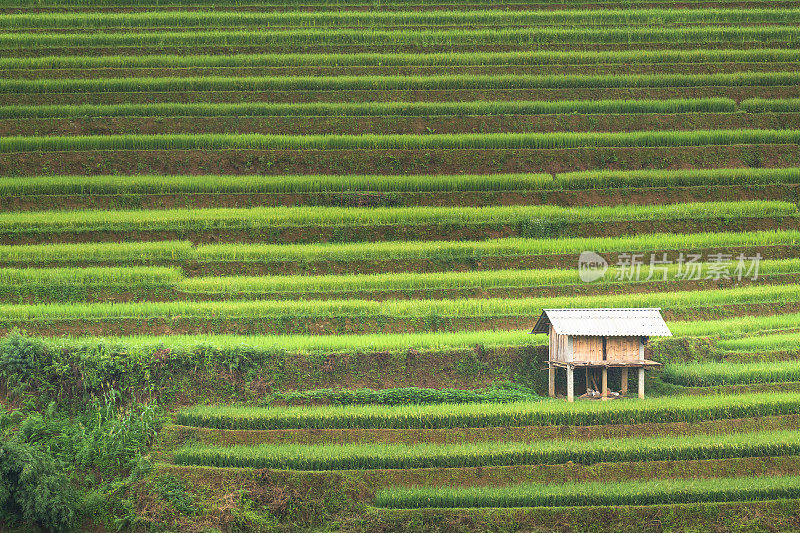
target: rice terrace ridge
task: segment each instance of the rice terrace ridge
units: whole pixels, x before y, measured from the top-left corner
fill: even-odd
[[[428,533],[539,532],[800,532],[800,0],[0,0],[0,480],[0,531],[27,532],[243,533],[258,532]]]

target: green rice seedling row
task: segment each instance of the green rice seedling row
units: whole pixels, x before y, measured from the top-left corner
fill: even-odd
[[[728,50],[698,49],[687,50],[583,51],[558,50],[554,51],[415,53],[293,54],[169,55],[114,55],[92,56],[81,55],[33,57],[0,57],[0,69],[77,69],[100,68],[106,69],[220,67],[248,67],[319,66],[323,67],[376,66],[448,66],[537,65],[547,66],[568,65],[645,64],[680,63],[709,64],[732,62],[749,64],[788,63],[800,60],[800,50],[780,49],[732,49]]]
[[[563,269],[523,270],[497,270],[480,272],[402,273],[367,275],[212,277],[184,278],[179,269],[160,267],[105,268],[0,268],[0,297],[5,296],[5,301],[22,298],[41,303],[103,299],[110,300],[128,299],[130,288],[150,289],[154,293],[146,299],[167,300],[179,299],[202,300],[310,298],[323,300],[335,298],[389,299],[404,295],[411,298],[449,297],[465,296],[464,291],[480,291],[473,297],[489,297],[573,293],[578,294],[606,294],[623,289],[625,285],[650,282],[645,290],[686,289],[679,277],[687,267],[676,265],[667,268],[643,266],[638,269],[638,277],[634,278],[629,269],[613,266],[594,285],[580,287],[581,283],[577,270]],[[800,272],[800,259],[756,262],[743,258],[732,260],[725,270],[725,276],[742,277],[744,284],[755,283],[748,278],[756,273],[761,283],[785,284],[794,280]],[[713,272],[714,264],[694,263],[699,272]]]
[[[673,252],[725,248],[756,248],[767,242],[774,246],[794,247],[800,243],[800,232],[793,230],[778,231],[734,232],[683,234],[658,234],[618,237],[546,239],[491,239],[483,241],[417,241],[362,243],[266,244],[215,244],[194,246],[188,241],[153,241],[147,242],[11,245],[0,246],[0,264],[109,263],[136,264],[170,264],[238,262],[242,263],[319,262],[353,262],[431,260],[444,264],[455,261],[468,261],[474,264],[494,258],[512,258],[538,256],[578,254],[588,249],[601,253],[657,251]]]
[[[10,177],[0,180],[0,191],[10,195],[84,194],[211,193],[318,193],[334,191],[398,192],[561,190],[646,188],[651,187],[675,187],[741,185],[800,185],[800,168],[763,168],[759,169],[719,169],[628,171],[595,171],[558,174],[554,176],[549,174],[431,175],[406,175],[336,176],[330,175],[264,176],[247,175],[243,176],[49,176],[16,178]]]
[[[399,9],[406,8],[429,8],[461,6],[465,5],[455,0],[439,0],[431,4],[417,0],[393,0],[389,2],[376,2],[372,0],[276,0],[262,1],[243,4],[227,0],[223,3],[203,1],[171,0],[158,5],[163,7],[184,8],[210,4],[217,8],[234,8],[238,10],[247,7],[301,8],[306,7],[318,7],[344,9],[374,8],[375,7]],[[105,0],[89,3],[85,0],[38,0],[34,2],[30,0],[4,0],[0,7],[11,8],[42,7],[53,8],[62,8],[67,7],[75,9],[88,6],[95,7],[108,7],[116,9],[135,7],[153,8],[152,0]],[[511,0],[496,4],[480,0],[466,5],[486,9],[495,8],[506,9],[521,6],[546,6],[550,4],[562,5],[561,0],[548,0],[532,2],[527,1]],[[743,4],[747,6],[761,7],[763,2],[752,0],[745,0],[744,2],[738,1],[732,4]],[[776,0],[767,4],[771,6],[776,5],[792,4]],[[608,4],[613,5],[621,0],[612,0]],[[720,2],[724,5],[728,2]]]
[[[278,27],[326,27],[358,26],[364,28],[386,26],[405,26],[496,25],[501,26],[524,25],[660,25],[697,23],[710,24],[788,24],[800,22],[800,9],[706,9],[684,10],[648,9],[635,10],[614,9],[610,10],[518,11],[484,10],[449,11],[377,11],[369,12],[347,11],[317,12],[229,12],[199,11],[187,12],[173,11],[163,12],[155,11],[132,13],[72,13],[10,14],[0,15],[0,30],[58,29],[90,29],[121,28],[126,29],[168,27],[240,27],[255,26],[267,28]]]
[[[693,422],[708,420],[779,415],[796,413],[800,407],[800,396],[796,393],[764,393],[684,397],[680,396],[655,398],[638,401],[623,401],[606,403],[580,402],[573,405],[551,400],[497,404],[386,406],[265,407],[209,406],[195,406],[178,411],[175,416],[176,424],[224,429],[260,429],[316,428],[321,429],[346,428],[432,428],[566,425],[632,424],[648,422]]]
[[[654,147],[719,146],[749,144],[768,144],[788,145],[800,143],[800,130],[700,130],[696,131],[660,131],[609,133],[551,133],[393,135],[306,135],[302,136],[250,134],[136,135],[24,137],[12,136],[0,139],[0,153],[19,152],[110,150],[221,150],[228,149],[251,150],[351,150],[355,149],[376,150],[398,149],[405,150],[446,149],[561,149],[580,147]]]
[[[562,269],[544,269],[540,270],[499,270],[483,272],[444,272],[440,273],[359,275],[239,277],[204,277],[186,278],[176,283],[176,289],[189,295],[209,295],[232,298],[248,294],[271,294],[300,295],[304,293],[320,293],[329,294],[367,291],[399,291],[478,288],[485,289],[568,286],[580,284],[578,270]],[[800,272],[800,258],[775,261],[759,261],[758,275],[767,277]],[[640,271],[641,280],[659,280],[676,279],[680,268],[686,268],[676,264],[666,268],[643,266]],[[612,266],[598,284],[626,282],[636,283],[626,279],[628,269]],[[755,267],[751,261],[742,260],[741,275]],[[703,272],[708,271],[710,263],[697,263]],[[731,262],[731,274],[736,267],[736,261]],[[27,272],[25,268],[13,272]]]
[[[541,346],[547,343],[545,335],[532,335],[528,329],[522,330],[499,330],[353,335],[254,335],[250,336],[222,335],[119,336],[115,337],[50,338],[46,341],[67,347],[92,343],[107,345],[119,344],[146,350],[155,351],[167,345],[177,352],[190,352],[201,349],[224,350],[245,347],[254,350],[294,353],[397,352],[411,350],[443,352],[454,350],[472,349],[479,344],[487,349]],[[675,336],[709,336],[722,337],[717,343],[720,347],[736,339],[724,338],[746,335],[754,340],[783,337],[779,334],[758,336],[766,332],[800,329],[800,313],[785,313],[771,316],[749,316],[714,320],[692,321],[668,321],[669,327]],[[797,333],[783,335],[796,337]]]
[[[759,383],[800,381],[800,362],[796,361],[736,363],[716,362],[689,363],[678,365],[667,365],[661,375],[662,379],[670,383],[690,387],[697,387]],[[792,334],[796,341],[800,335]],[[796,343],[793,348],[797,347]]]
[[[623,235],[652,231],[670,231],[684,233],[713,228],[718,231],[735,227],[745,230],[760,228],[791,228],[797,225],[796,204],[777,201],[710,202],[662,205],[580,207],[576,208],[541,205],[463,208],[439,207],[402,208],[388,207],[360,208],[325,207],[276,207],[188,209],[97,211],[61,211],[55,219],[50,211],[0,213],[0,226],[5,232],[3,238],[7,244],[84,241],[110,241],[124,235],[133,240],[150,240],[156,238],[189,238],[198,243],[215,242],[223,233],[229,242],[316,242],[322,239],[344,242],[353,241],[390,241],[420,235],[429,240],[448,239],[455,235],[479,240],[490,231],[503,236],[541,237],[599,233]]]
[[[190,77],[71,79],[46,79],[26,80],[0,79],[0,93],[130,92],[179,91],[292,91],[311,90],[316,91],[457,90],[591,88],[628,88],[751,86],[792,86],[800,82],[800,72],[745,72],[743,73],[690,74],[600,75],[485,75],[479,76],[457,75],[421,76],[336,76],[322,77],[300,76],[246,77]]]
[[[481,390],[469,390],[445,388],[443,389],[411,387],[404,388],[372,389],[346,389],[342,388],[320,389],[273,394],[272,401],[287,402],[293,404],[307,402],[321,402],[338,405],[366,405],[451,404],[501,402],[515,402],[536,399],[537,395],[530,389],[511,387],[493,387]]]
[[[738,477],[682,480],[664,479],[608,483],[600,482],[553,484],[528,483],[503,487],[430,487],[395,488],[383,489],[376,494],[376,506],[391,508],[409,508],[534,507],[617,505],[651,505],[655,504],[740,501],[793,498],[800,496],[800,477],[795,476]]]
[[[410,333],[351,335],[224,335],[220,334],[198,335],[172,335],[164,336],[152,335],[93,337],[88,336],[47,338],[43,340],[57,347],[67,349],[88,345],[99,344],[109,346],[121,345],[144,351],[155,351],[168,345],[175,353],[193,352],[207,348],[218,352],[236,349],[246,349],[258,352],[277,352],[311,354],[354,352],[400,352],[412,349],[421,352],[437,352],[470,349],[481,343],[486,349],[537,346],[546,341],[542,335],[532,335],[526,330],[487,330],[477,331]]]
[[[796,351],[800,349],[800,333],[792,333],[728,339],[717,342],[719,348],[733,352],[738,351],[765,352],[771,351],[786,350]]]
[[[204,67],[200,66],[178,67],[166,64],[155,67],[137,67],[119,68],[115,67],[42,69],[34,68],[0,70],[0,79],[39,79],[45,76],[50,79],[112,79],[126,77],[145,78],[156,77],[271,77],[294,76],[386,76],[393,75],[416,76],[459,75],[487,76],[492,75],[620,75],[727,74],[746,72],[797,72],[800,68],[796,62],[771,62],[755,63],[726,61],[718,63],[693,63],[677,62],[667,63],[599,64],[527,65],[523,64],[475,65],[429,65],[395,66],[383,65],[325,66],[284,66]],[[668,98],[679,98],[683,95],[675,95]]]
[[[34,287],[79,285],[86,288],[90,287],[99,288],[107,286],[115,287],[136,286],[159,286],[168,287],[180,281],[182,274],[179,269],[166,267],[147,267],[109,268],[88,267],[84,268],[48,269],[16,269],[0,268],[0,282],[4,289],[11,286],[26,287]]]
[[[0,106],[0,118],[61,118],[126,117],[130,116],[159,117],[232,116],[238,117],[329,116],[341,117],[352,116],[473,116],[508,115],[538,115],[568,113],[590,114],[683,113],[728,113],[736,111],[736,102],[726,98],[706,98],[708,99],[559,101],[526,102],[522,101],[502,102],[481,101],[465,102],[393,102],[273,104],[266,103],[218,104],[188,104],[172,103],[150,104],[105,105]],[[771,101],[767,101],[764,105],[769,106]]]
[[[180,91],[79,92],[33,93],[11,92],[0,93],[1,106],[62,105],[141,105],[161,103],[240,103],[253,102],[276,103],[308,103],[419,102],[466,101],[523,101],[630,100],[701,98],[729,98],[738,101],[759,97],[769,99],[792,99],[800,96],[796,85],[712,85],[692,87],[670,86],[624,88],[620,87],[606,87],[471,89],[402,89],[310,90],[220,91],[214,90]],[[599,170],[606,168],[601,165],[584,170]],[[127,169],[125,173],[137,173],[136,169]],[[717,166],[736,166],[731,163]],[[463,173],[476,173],[466,169]]]
[[[603,43],[632,45],[642,43],[697,44],[757,41],[784,43],[789,47],[800,37],[800,28],[790,25],[744,26],[661,27],[559,28],[461,29],[392,30],[322,29],[308,29],[269,31],[249,31],[133,32],[49,33],[0,33],[0,47],[12,49],[25,47],[150,46],[195,46],[216,45],[299,46],[389,44],[396,46],[417,44],[432,45],[454,45],[461,44],[473,46],[487,43],[521,45],[554,44],[598,44]]]
[[[561,464],[568,463],[591,464],[600,462],[723,459],[722,458],[794,455],[800,452],[800,431],[776,431],[713,436],[651,437],[624,439],[603,439],[573,442],[566,446],[564,441],[544,441],[533,443],[505,442],[437,445],[433,444],[399,445],[381,444],[325,445],[273,445],[220,447],[196,445],[177,449],[173,457],[174,463],[222,467],[271,468],[299,470],[382,469],[391,468],[436,468],[533,464]]]
[[[619,307],[626,301],[632,306],[643,307],[661,306],[667,314],[690,314],[699,308],[739,305],[747,307],[762,304],[791,305],[800,301],[800,287],[794,284],[786,285],[751,286],[701,291],[684,291],[584,296],[571,298],[566,296],[520,299],[398,300],[377,301],[365,300],[279,300],[200,302],[178,301],[174,302],[38,304],[32,305],[0,305],[1,323],[18,324],[22,322],[65,320],[73,321],[129,319],[196,319],[237,321],[255,319],[298,319],[346,318],[384,322],[391,320],[439,320],[449,318],[457,321],[472,318],[484,320],[539,315],[543,309],[564,307],[571,301],[572,305],[590,308]]]

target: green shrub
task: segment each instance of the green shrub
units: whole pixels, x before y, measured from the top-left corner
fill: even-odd
[[[19,382],[29,377],[32,371],[44,368],[50,365],[52,361],[52,355],[50,349],[44,341],[25,336],[18,332],[13,332],[0,341],[0,376],[14,383]]]
[[[13,439],[0,443],[0,519],[13,523],[21,521],[38,525],[49,531],[69,531],[75,527],[80,509],[81,495],[72,484],[62,462],[53,457],[46,447],[32,444]]]
[[[652,358],[657,361],[665,364],[670,363],[679,363],[691,361],[697,361],[720,360],[722,357],[722,351],[717,347],[715,339],[710,337],[690,337],[671,337],[650,339],[649,346],[652,351]]]

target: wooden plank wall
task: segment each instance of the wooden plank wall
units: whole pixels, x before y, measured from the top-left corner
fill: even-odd
[[[607,361],[635,361],[639,359],[639,337],[607,337],[606,348]],[[577,336],[573,338],[573,344],[574,354],[573,361],[594,362],[603,362],[603,341],[601,336]],[[563,347],[559,341],[560,361],[565,361],[566,347],[566,342]],[[565,340],[567,336],[558,336]]]
[[[639,337],[609,337],[607,341],[607,360],[612,361],[637,361],[639,358]]]
[[[602,337],[594,336],[577,336],[573,338],[574,354],[574,361],[580,361],[603,362]]]

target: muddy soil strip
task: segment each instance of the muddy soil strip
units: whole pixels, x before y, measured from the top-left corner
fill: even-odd
[[[708,184],[688,187],[673,186],[669,187],[566,190],[551,190],[435,192],[375,192],[289,193],[221,193],[93,194],[8,195],[0,198],[0,211],[76,210],[93,209],[102,210],[200,208],[222,207],[243,208],[261,206],[338,206],[343,207],[464,206],[556,205],[568,207],[630,205],[655,205],[715,201],[775,200],[797,202],[800,197],[800,185],[786,184],[741,186]]]
[[[139,134],[144,135],[167,134],[204,134],[208,133],[302,135],[328,134],[347,135],[374,134],[412,134],[416,135],[458,133],[536,133],[571,132],[686,131],[720,129],[800,129],[800,113],[702,113],[668,114],[587,114],[434,116],[322,117],[199,117],[105,117],[91,118],[75,117],[59,119],[0,119],[0,136],[105,135]]]
[[[558,173],[587,170],[675,169],[700,168],[739,168],[758,167],[771,168],[800,166],[800,153],[796,145],[735,145],[727,146],[653,147],[541,149],[366,150],[189,150],[42,152],[0,153],[0,168],[6,176],[45,175],[100,175],[123,174],[206,175],[210,174],[233,175],[259,174],[264,175],[320,174],[349,175],[540,173]]]
[[[170,103],[222,103],[269,102],[273,103],[358,102],[456,102],[479,101],[555,101],[574,100],[677,99],[730,98],[738,102],[753,98],[776,99],[800,98],[800,86],[715,86],[711,87],[599,88],[513,89],[473,90],[469,89],[437,90],[369,90],[323,91],[302,90],[294,91],[183,91],[137,92],[69,93],[0,93],[0,105],[74,105],[89,104],[96,105]]]
[[[219,229],[132,230],[80,229],[73,231],[54,231],[31,229],[7,231],[0,235],[0,245],[14,245],[53,243],[108,242],[142,242],[172,240],[188,240],[197,244],[232,243],[269,243],[276,244],[332,242],[368,242],[422,240],[441,240],[468,241],[515,237],[546,238],[573,237],[610,237],[654,233],[671,233],[686,234],[706,232],[738,231],[742,232],[800,229],[800,217],[786,216],[764,217],[734,217],[636,221],[610,220],[592,222],[538,221],[531,223],[462,224],[458,223],[430,224],[352,225],[330,226],[320,225],[298,226],[274,226],[269,228]]]

